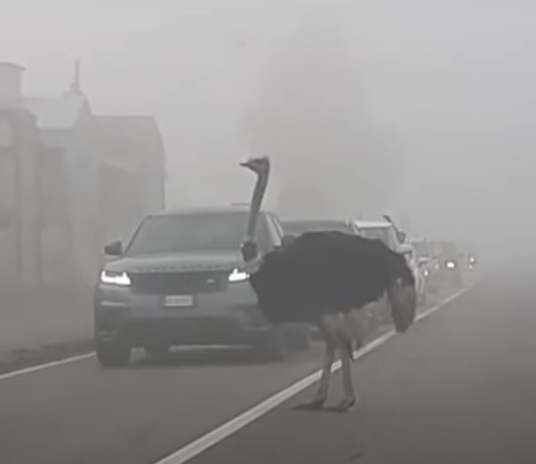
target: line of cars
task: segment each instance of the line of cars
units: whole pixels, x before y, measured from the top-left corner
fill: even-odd
[[[97,357],[102,367],[118,367],[128,363],[133,348],[143,348],[150,357],[164,357],[173,346],[208,345],[240,345],[254,348],[267,359],[284,359],[290,350],[307,350],[314,330],[307,324],[290,324],[279,327],[272,326],[263,319],[254,293],[249,285],[247,273],[243,271],[240,247],[248,214],[248,205],[236,205],[229,207],[160,213],[146,217],[125,244],[118,241],[106,246],[105,252],[109,259],[100,273],[94,294],[94,334]],[[306,231],[317,230],[335,230],[382,240],[390,247],[405,254],[416,275],[421,302],[425,300],[427,282],[432,274],[433,260],[404,236],[390,220],[376,221],[281,221],[274,213],[262,210],[259,217],[257,242],[262,253],[267,253]],[[372,324],[377,326],[388,313],[385,301],[380,303],[386,308],[369,312]]]

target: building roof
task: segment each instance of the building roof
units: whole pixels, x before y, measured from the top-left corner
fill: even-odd
[[[36,118],[37,127],[42,130],[68,130],[75,126],[83,112],[89,109],[85,97],[78,95],[64,95],[55,97],[23,97],[23,106],[31,112]]]

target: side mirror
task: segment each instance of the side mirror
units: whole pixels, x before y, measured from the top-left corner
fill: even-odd
[[[297,236],[289,234],[290,235],[284,235],[282,238],[282,246],[285,247],[287,246],[294,241],[297,237]]]
[[[241,248],[241,252],[244,262],[249,262],[253,260],[257,257],[258,253],[258,251],[256,243],[252,241],[247,241],[242,243]]]
[[[406,240],[407,236],[405,232],[399,231],[397,231],[397,237],[400,243],[402,244],[406,242]]]
[[[106,255],[111,256],[120,256],[123,254],[123,250],[122,243],[119,241],[115,241],[105,246],[104,251]]]

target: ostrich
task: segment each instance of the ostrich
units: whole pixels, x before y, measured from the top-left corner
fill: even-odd
[[[321,409],[326,402],[330,375],[336,351],[340,352],[342,368],[344,396],[336,409],[343,412],[355,405],[355,397],[350,368],[355,343],[359,348],[364,338],[359,316],[360,310],[368,303],[376,301],[386,294],[391,307],[396,332],[405,333],[414,320],[416,307],[416,296],[413,276],[403,255],[391,250],[379,240],[372,240],[335,231],[305,233],[277,249],[262,256],[258,254],[255,239],[256,224],[262,201],[268,182],[270,163],[267,157],[251,159],[240,164],[257,174],[257,180],[251,201],[246,234],[241,250],[245,263],[245,269],[250,275],[250,284],[256,294],[261,311],[268,322],[275,325],[284,323],[301,322],[317,324],[325,341],[324,359],[320,383],[312,401],[300,406],[301,409]]]

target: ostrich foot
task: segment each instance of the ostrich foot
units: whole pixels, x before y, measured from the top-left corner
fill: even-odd
[[[322,409],[326,401],[326,398],[320,398],[314,398],[313,400],[303,403],[301,403],[294,407],[295,410],[302,410],[311,411],[318,410]]]
[[[356,398],[344,398],[334,409],[338,412],[346,412],[356,405]]]

